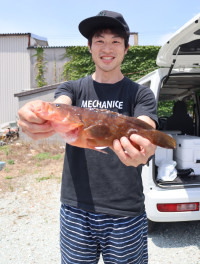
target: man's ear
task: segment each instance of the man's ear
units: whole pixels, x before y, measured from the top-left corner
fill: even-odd
[[[88,43],[88,48],[90,53],[92,53],[91,50],[91,46],[89,40]]]
[[[128,46],[125,50],[125,55],[126,55],[130,46],[129,44]]]

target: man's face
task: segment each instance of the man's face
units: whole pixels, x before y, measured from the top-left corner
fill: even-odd
[[[95,34],[92,39],[92,44],[90,49],[91,55],[92,53],[92,58],[96,66],[96,70],[100,70],[104,72],[110,72],[118,70],[120,70],[120,66],[124,58],[124,56],[127,52],[128,48],[126,50],[125,46],[124,39],[113,33],[109,30],[104,30],[103,32]]]

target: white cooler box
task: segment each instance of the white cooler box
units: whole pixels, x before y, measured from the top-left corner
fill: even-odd
[[[173,151],[172,149],[168,149],[157,146],[155,154],[155,163],[158,167],[158,164],[162,161],[166,160],[168,161],[172,161],[173,159]]]
[[[177,169],[186,169],[190,168],[194,169],[195,176],[196,175],[200,175],[200,138],[195,136],[183,135],[173,135],[176,141],[176,148],[174,151],[174,159],[177,163]]]

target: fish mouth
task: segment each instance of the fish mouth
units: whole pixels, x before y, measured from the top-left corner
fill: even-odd
[[[54,108],[51,104],[44,102],[43,103],[41,106],[41,110],[40,110],[42,114],[47,116],[45,117],[50,120],[51,120],[54,115],[55,115],[56,118],[56,113]]]

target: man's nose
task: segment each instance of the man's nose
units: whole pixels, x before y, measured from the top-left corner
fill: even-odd
[[[112,44],[110,43],[104,43],[103,47],[103,51],[108,52],[112,51],[113,49]]]

